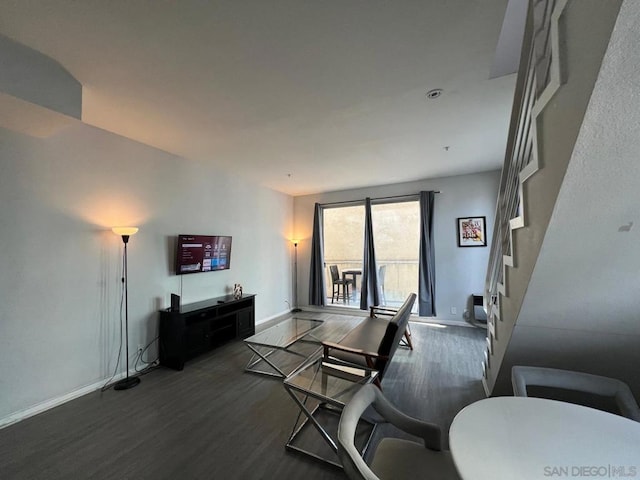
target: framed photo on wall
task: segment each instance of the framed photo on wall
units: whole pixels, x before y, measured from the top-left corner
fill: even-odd
[[[457,227],[458,247],[483,247],[487,246],[486,235],[486,216],[481,216],[479,217],[462,217],[457,219]]]

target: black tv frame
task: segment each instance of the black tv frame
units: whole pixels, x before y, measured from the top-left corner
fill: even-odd
[[[177,275],[182,275],[196,273],[203,273],[230,269],[232,240],[232,236],[218,235],[209,235],[179,234],[177,239],[175,263],[175,271]]]

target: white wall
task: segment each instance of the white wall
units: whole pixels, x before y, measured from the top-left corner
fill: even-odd
[[[224,294],[236,283],[243,283],[245,292],[257,294],[256,321],[265,320],[288,310],[284,300],[291,300],[291,244],[293,201],[291,197],[244,182],[209,165],[194,163],[78,122],[56,136],[42,140],[0,129],[0,344],[0,426],[62,397],[93,388],[113,373],[118,347],[122,240],[109,231],[115,225],[135,225],[141,228],[129,243],[129,290],[130,346],[147,343],[155,337],[159,309],[168,306],[170,293],[183,293],[183,301],[190,302]],[[180,233],[232,235],[231,270],[182,276],[173,274],[175,236]]]
[[[500,172],[493,171],[484,173],[439,178],[399,184],[296,197],[294,201],[294,236],[300,239],[298,269],[298,300],[300,305],[308,305],[310,252],[313,223],[314,204],[363,199],[368,196],[372,198],[416,193],[422,190],[440,190],[435,199],[434,218],[434,238],[436,265],[436,311],[438,319],[461,320],[470,294],[483,292],[489,253],[489,248],[458,248],[457,243],[456,219],[460,217],[479,216],[487,216],[487,231],[492,233]],[[451,307],[456,307],[457,315],[451,314]]]

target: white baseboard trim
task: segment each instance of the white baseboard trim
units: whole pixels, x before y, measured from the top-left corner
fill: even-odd
[[[0,429],[2,429],[16,423],[41,413],[75,399],[98,390],[102,388],[110,377],[108,377],[89,385],[83,387],[55,398],[49,399],[39,403],[26,409],[15,412],[3,418],[0,418]],[[125,377],[124,372],[112,378],[111,383]],[[134,370],[130,370],[129,375],[133,376],[139,373]]]

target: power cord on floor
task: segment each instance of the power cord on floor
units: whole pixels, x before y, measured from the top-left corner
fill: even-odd
[[[159,336],[157,336],[146,345],[137,355],[134,364],[134,369],[137,373],[141,375],[145,375],[159,366],[159,358],[149,361],[144,360],[143,355],[147,352],[151,345],[158,341]],[[139,370],[138,365],[141,361],[145,366],[145,367]]]

